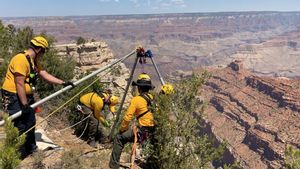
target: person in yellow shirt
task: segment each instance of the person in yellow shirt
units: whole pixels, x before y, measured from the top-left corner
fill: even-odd
[[[70,85],[74,86],[73,82],[65,82],[62,80],[57,78],[43,70],[39,64],[39,61],[45,53],[48,46],[48,42],[45,38],[41,36],[37,36],[30,41],[30,45],[27,49],[11,58],[8,68],[2,87],[2,96],[3,110],[10,115],[12,115],[21,110],[22,110],[22,115],[18,118],[14,120],[14,126],[18,128],[20,135],[26,131],[36,124],[36,122],[34,109],[29,106],[34,103],[33,94],[33,90],[35,86],[36,82],[37,75],[39,75],[44,79],[49,82],[55,84],[60,84],[65,86]],[[37,149],[35,138],[35,130],[33,129],[26,134],[26,139],[24,145],[21,146],[20,151],[22,159],[31,154]]]
[[[137,119],[138,127],[138,142],[141,143],[147,139],[151,138],[154,132],[154,119],[152,111],[150,110],[150,106],[154,98],[149,92],[149,91],[153,89],[154,87],[151,82],[151,79],[149,75],[145,73],[139,75],[137,80],[132,83],[133,86],[137,86],[139,94],[138,96],[133,97],[121,124],[118,135],[114,138],[113,148],[109,164],[109,167],[114,169],[120,167],[119,162],[122,151],[126,143],[134,141],[134,136],[133,129],[128,127],[130,123],[134,117]]]
[[[87,112],[92,111],[92,115],[89,119],[88,130],[88,144],[92,146],[92,147],[96,147],[96,142],[100,139],[105,140],[105,136],[102,129],[101,133],[98,132],[99,128],[99,121],[101,122],[104,127],[110,127],[103,114],[104,113],[101,113],[104,108],[105,105],[109,106],[109,109],[111,113],[115,113],[115,106],[118,102],[119,100],[117,96],[112,95],[108,93],[102,92],[98,94],[97,92],[90,92],[80,97],[80,103],[77,108],[82,109],[81,111],[86,114],[91,114]]]

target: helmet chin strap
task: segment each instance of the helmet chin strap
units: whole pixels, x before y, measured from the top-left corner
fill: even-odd
[[[34,52],[35,53],[35,57],[37,57],[39,53],[37,53],[35,49],[31,47],[30,47]]]
[[[107,96],[109,97],[104,98],[104,103],[108,105],[110,104],[110,95]]]

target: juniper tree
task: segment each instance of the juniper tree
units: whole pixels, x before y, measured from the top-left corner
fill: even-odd
[[[7,116],[4,117],[5,123],[4,129],[5,133],[5,138],[1,140],[0,141],[0,168],[9,169],[14,169],[19,165],[20,161],[20,154],[18,150],[23,143],[24,145],[25,139],[25,135],[23,135],[19,136],[19,132],[17,128],[15,127],[14,126],[11,120],[9,120]]]
[[[193,168],[205,168],[209,166],[212,161],[220,159],[222,157],[224,146],[222,145],[215,147],[215,143],[213,139],[207,135],[200,135],[203,126],[199,124],[203,122],[201,115],[204,109],[205,103],[200,101],[195,97],[200,94],[199,91],[205,80],[211,76],[206,72],[200,75],[194,75],[191,77],[180,81],[175,87],[176,91],[173,95],[161,95],[157,96],[156,103],[158,111],[154,114],[156,123],[155,141],[154,145],[145,150],[150,156],[147,162],[148,168],[156,168],[171,169],[176,168],[180,169]]]

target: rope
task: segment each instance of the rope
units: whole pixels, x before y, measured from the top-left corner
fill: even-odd
[[[137,140],[137,128],[135,124],[133,126],[134,140],[134,142],[132,146],[131,162],[131,166],[130,169],[134,169],[134,165],[136,154]]]
[[[86,120],[90,117],[93,112],[92,111],[89,115],[80,121],[70,126],[63,129],[59,130],[59,132],[64,131],[68,129],[72,128]]]
[[[87,120],[85,127],[83,131],[80,135],[80,136],[77,137],[73,139],[67,140],[63,140],[67,142],[78,140],[81,139],[81,138],[84,134],[85,133],[89,123]]]
[[[84,91],[90,87],[99,80],[102,76],[100,76],[97,78],[90,84],[81,90],[66,102],[59,107],[48,115],[40,122],[36,124],[22,134],[22,135],[26,134],[31,130],[35,128],[37,126],[41,124],[45,121],[51,116],[57,112],[62,108],[73,100],[78,96]],[[113,69],[110,69],[110,71],[108,71],[105,75],[110,72]]]
[[[76,139],[66,140],[67,141],[72,141],[80,139],[84,134],[88,126],[89,122],[87,121],[84,129],[80,136],[75,138]]]

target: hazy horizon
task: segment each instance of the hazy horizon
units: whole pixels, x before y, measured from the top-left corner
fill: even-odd
[[[211,14],[234,13],[296,13],[300,12],[300,10],[298,11],[228,11],[210,12],[187,12],[169,13],[159,13],[139,14],[135,13],[129,14],[106,14],[86,15],[61,15],[37,16],[10,16],[0,17],[0,19],[3,18],[32,18],[39,17],[37,18],[50,17],[87,17],[104,16],[102,17],[109,16],[137,16],[150,15],[148,16],[155,15],[163,15],[182,14]]]
[[[0,12],[0,17],[27,17],[50,16],[90,16],[133,15],[156,14],[189,13],[204,13],[227,12],[245,12],[254,11],[258,12],[263,11],[270,11],[287,12],[300,11],[300,1],[296,0],[284,0],[286,1],[278,0],[234,0],[184,0],[88,0],[84,1],[76,0],[44,0],[40,1],[34,0],[5,0],[1,1]]]

